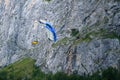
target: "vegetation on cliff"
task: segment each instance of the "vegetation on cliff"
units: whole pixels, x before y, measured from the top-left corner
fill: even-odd
[[[59,72],[55,74],[50,74],[52,73],[47,74],[43,73],[39,68],[34,65],[35,62],[36,61],[30,58],[26,58],[26,59],[21,60],[9,65],[6,67],[0,70],[0,80],[119,80],[120,78],[120,71],[119,71],[116,69],[111,67],[105,70],[99,71],[91,75],[83,75],[81,76],[76,74],[68,75],[62,72]]]

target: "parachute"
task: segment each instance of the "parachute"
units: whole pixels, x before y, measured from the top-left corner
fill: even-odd
[[[57,38],[56,40],[56,36],[55,29],[48,23],[47,22],[45,28],[48,29],[47,34],[49,39],[55,42],[56,42]]]
[[[38,23],[41,23],[45,25],[44,27],[41,27],[46,29],[48,39],[52,41],[56,42],[57,38],[55,30],[53,26],[49,23],[45,21],[41,20],[39,21],[35,20],[34,22],[34,26],[33,29],[36,30],[38,26]],[[32,42],[32,45],[34,45],[38,44],[38,40],[37,42],[36,40]]]
[[[56,42],[57,38],[55,30],[53,26],[49,23],[42,20],[40,20],[39,23],[45,24],[44,28],[46,28],[48,38],[53,41]]]

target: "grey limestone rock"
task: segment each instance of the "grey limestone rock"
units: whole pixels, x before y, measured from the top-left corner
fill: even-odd
[[[120,12],[120,1],[118,0],[49,0],[51,1],[43,0],[0,0],[0,66],[3,67],[25,57],[30,57],[36,60],[35,64],[41,68],[43,72],[51,72],[55,73],[59,71],[63,71],[69,74],[74,73],[82,74],[86,73],[92,73],[96,71],[101,69],[105,69],[110,66],[115,67],[119,69],[120,67]],[[40,28],[44,25],[40,24],[37,30],[33,30],[34,21],[41,19],[42,19],[47,21],[51,23],[55,28],[57,35],[57,42],[53,42],[48,40],[46,36],[46,31],[44,28]],[[39,40],[39,44],[34,46],[30,43],[35,40]],[[74,30],[77,30],[78,32],[74,32]]]

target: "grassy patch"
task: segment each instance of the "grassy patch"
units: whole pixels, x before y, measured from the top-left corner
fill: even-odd
[[[92,38],[91,36],[96,37],[97,34],[98,36],[99,32],[89,32],[87,33],[82,35],[80,34],[81,37],[80,38],[73,41],[73,45],[76,45],[82,42],[89,42],[93,39]]]
[[[90,42],[92,39],[87,35],[85,38],[81,38],[73,41],[73,45],[76,45],[82,42]],[[87,38],[87,36],[88,36],[88,37]]]
[[[34,60],[30,59],[31,58],[27,58],[21,61],[19,61],[6,67],[1,70],[0,71],[1,76],[0,74],[0,80],[4,80],[4,78],[8,80],[18,80],[22,78],[29,78],[27,79],[31,78],[32,73],[34,69],[33,66],[34,68]],[[4,75],[4,76],[1,75],[5,74]]]
[[[116,32],[107,32],[109,31],[102,29],[101,29],[94,31],[90,31],[82,35],[80,34],[81,37],[80,38],[73,41],[73,44],[76,45],[82,42],[89,42],[93,39],[98,38],[102,38],[106,39],[107,38],[114,39],[118,39],[120,42],[120,36],[115,33]]]
[[[66,37],[60,40],[55,43],[52,44],[52,47],[56,48],[55,47],[68,44],[68,42],[69,42],[74,45],[76,45],[82,42],[89,42],[94,38],[100,37],[106,35],[106,30],[100,29],[97,31],[98,30],[94,31],[90,31],[84,34],[78,33],[80,32],[76,29],[71,29],[71,37],[70,38]]]
[[[113,32],[103,35],[104,39],[105,38],[118,39],[120,42],[120,36],[115,33],[116,32]]]
[[[56,47],[62,45],[66,45],[69,40],[69,39],[70,38],[66,37],[60,40],[55,43],[52,44],[52,47]]]
[[[35,60],[28,58],[24,59],[20,61],[16,62],[15,63],[8,66],[0,70],[0,80],[119,80],[120,78],[120,71],[119,71],[116,69],[111,67],[105,70],[98,71],[94,73],[91,75],[87,74],[89,75],[78,75],[76,74],[68,75],[62,72],[58,72],[55,74],[50,74],[52,73],[47,74],[43,73],[38,67],[34,66],[34,64]]]

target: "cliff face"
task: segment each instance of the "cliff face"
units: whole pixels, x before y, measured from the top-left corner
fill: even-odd
[[[104,69],[110,66],[115,67],[119,69],[120,67],[120,1],[118,0],[60,0],[7,0],[0,0],[0,65],[1,67],[7,65],[25,57],[31,57],[35,59],[36,59],[36,65],[40,67],[43,71],[48,72],[52,72],[54,73],[58,71],[63,71],[70,74],[71,73],[76,73],[80,74],[87,73],[91,73],[96,71],[100,69]],[[58,39],[56,43],[49,41],[46,35],[46,30],[40,27],[44,25],[39,24],[39,26],[37,30],[33,30],[34,21],[41,19],[48,21],[55,27],[57,33],[57,37]],[[30,43],[35,40],[39,40],[39,44],[34,46]]]

